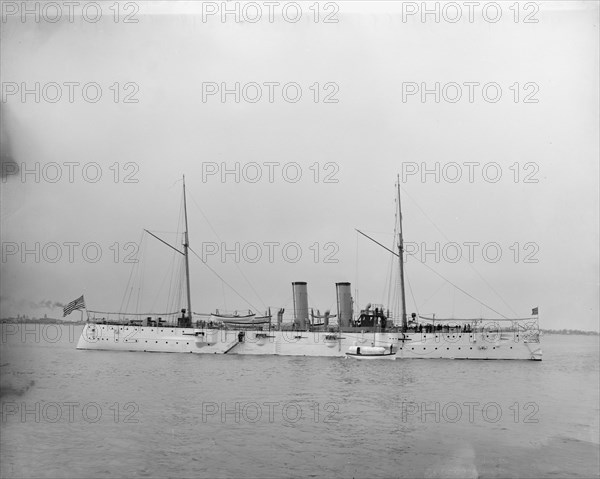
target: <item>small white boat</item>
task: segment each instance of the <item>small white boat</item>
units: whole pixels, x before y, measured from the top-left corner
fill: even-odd
[[[213,315],[211,318],[214,321],[219,321],[226,325],[254,325],[269,324],[271,321],[271,316],[265,316],[255,317],[254,315],[250,316],[238,317],[218,317]]]
[[[270,311],[267,311],[264,316],[256,316],[256,313],[249,310],[241,313],[237,310],[233,312],[224,312],[217,309],[216,312],[211,314],[210,319],[211,321],[225,325],[242,326],[247,326],[269,324],[271,321]]]
[[[216,312],[211,314],[211,316],[217,319],[230,319],[228,318],[242,319],[240,320],[253,318],[256,314],[249,310],[241,313],[237,310],[233,312],[224,312],[217,309]]]
[[[389,349],[383,347],[377,346],[369,346],[371,347],[359,346],[354,345],[350,346],[348,352],[346,352],[346,357],[349,357],[357,359],[395,359],[396,353]]]

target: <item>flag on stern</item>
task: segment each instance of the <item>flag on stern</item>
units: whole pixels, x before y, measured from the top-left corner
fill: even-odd
[[[85,306],[84,296],[82,295],[81,297],[71,302],[64,307],[63,312],[63,317],[65,317],[75,310],[83,309],[87,306]]]
[[[538,314],[538,307],[536,307],[532,309],[532,315],[533,315],[537,316]]]

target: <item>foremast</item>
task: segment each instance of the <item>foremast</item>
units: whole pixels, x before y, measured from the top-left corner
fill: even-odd
[[[184,239],[183,248],[184,246],[184,255],[185,263],[186,279],[187,301],[187,326],[191,326],[192,320],[191,290],[190,283],[189,256],[189,238],[188,229],[187,206],[186,198],[185,181],[185,175],[183,175],[183,193],[184,215],[185,226]]]
[[[399,221],[398,244],[398,249],[400,280],[402,311],[402,328],[403,332],[406,332],[408,328],[406,306],[405,286],[404,271],[404,260],[403,262],[404,254],[402,220],[401,200],[400,189],[400,180],[398,174],[398,181],[397,185],[398,195],[398,215]]]

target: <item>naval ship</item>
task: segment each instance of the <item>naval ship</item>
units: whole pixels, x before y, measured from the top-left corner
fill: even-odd
[[[186,305],[178,313],[161,314],[145,313],[141,314],[109,313],[87,310],[87,319],[76,349],[89,350],[251,355],[352,357],[359,358],[420,359],[436,358],[455,359],[542,360],[542,354],[537,314],[524,319],[440,319],[418,316],[412,312],[410,325],[407,317],[404,281],[404,253],[400,196],[400,184],[398,178],[398,231],[397,252],[387,248],[360,231],[365,236],[383,247],[397,257],[400,282],[401,324],[394,324],[389,311],[381,305],[367,305],[356,313],[350,282],[339,282],[335,284],[337,312],[333,315],[328,311],[315,315],[308,303],[308,286],[305,281],[292,282],[293,312],[292,319],[284,320],[284,308],[279,309],[274,319],[269,309],[263,317],[256,317],[254,312],[226,314],[215,313],[209,316],[193,313],[191,298],[187,209],[184,176],[183,181],[183,199],[184,229],[182,251],[146,230],[150,234],[182,255],[185,265]]]

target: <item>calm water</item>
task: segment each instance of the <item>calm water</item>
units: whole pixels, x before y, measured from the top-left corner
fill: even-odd
[[[81,328],[38,326],[23,336],[23,326],[2,325],[1,373],[2,394],[1,477],[307,477],[425,477],[599,477],[599,349],[598,336],[544,336],[544,361],[456,361],[448,360],[362,361],[316,358],[258,357],[79,351],[74,349]]]

